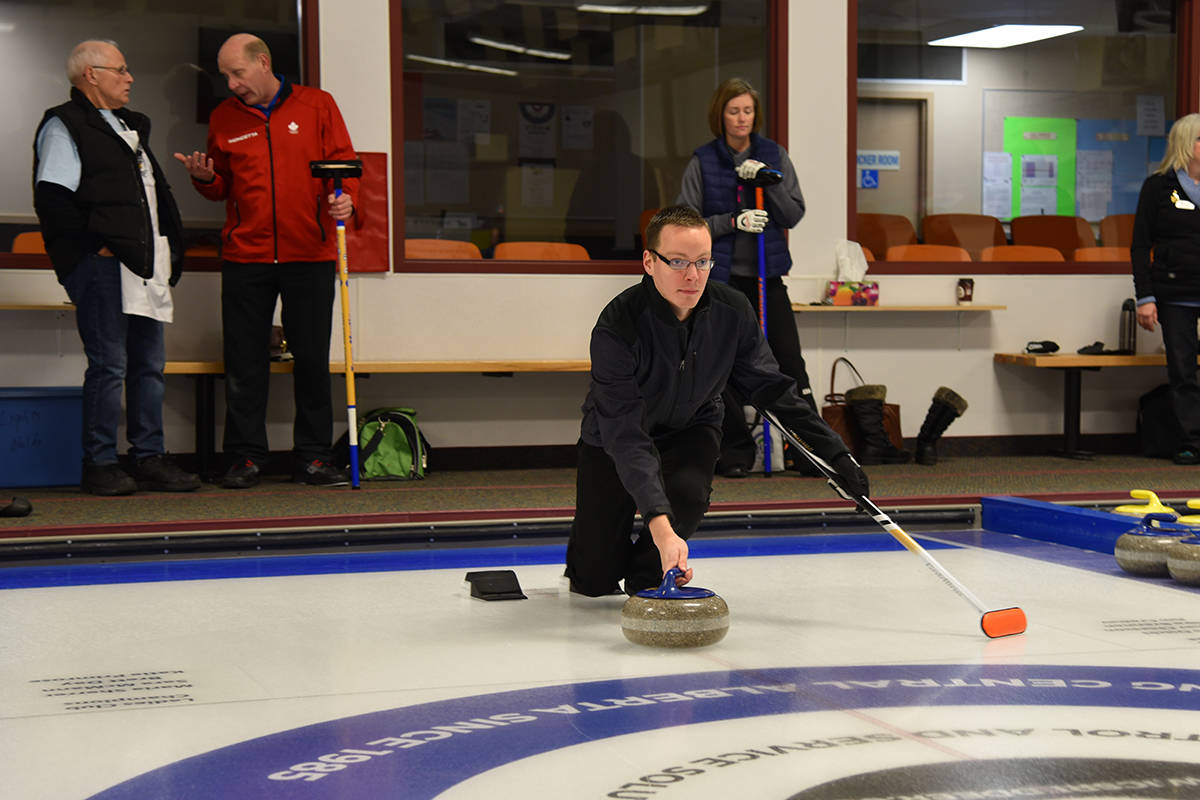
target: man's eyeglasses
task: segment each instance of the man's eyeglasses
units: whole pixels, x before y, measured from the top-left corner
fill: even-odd
[[[669,259],[651,248],[649,251],[659,259],[667,264],[672,270],[683,271],[693,264],[701,272],[710,270],[714,265],[714,260],[710,258],[705,257],[692,261],[686,259],[678,258]]]
[[[110,70],[115,72],[122,77],[126,76],[130,72],[126,65],[122,65],[118,67],[107,66],[103,65],[91,65],[93,69],[99,69]]]

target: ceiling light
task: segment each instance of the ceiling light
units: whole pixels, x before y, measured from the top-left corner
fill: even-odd
[[[933,46],[972,47],[987,48],[1005,48],[1056,37],[1083,30],[1081,25],[1028,25],[1008,24],[996,26],[927,42]]]
[[[407,59],[429,64],[511,77],[519,75],[516,71],[457,61],[419,55],[406,55]]]
[[[576,11],[583,12],[617,14],[625,14],[671,16],[695,16],[705,13],[708,9],[708,4],[702,4],[686,6],[632,5],[622,5],[583,3],[576,6]]]
[[[0,33],[9,33],[14,32],[16,27],[14,23],[0,22]]]
[[[571,56],[569,52],[533,48],[518,44],[500,41],[479,36],[469,36],[469,41],[478,45],[515,53],[556,60],[570,60]]]

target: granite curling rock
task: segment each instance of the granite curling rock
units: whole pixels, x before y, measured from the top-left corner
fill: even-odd
[[[1168,551],[1182,539],[1197,534],[1196,529],[1174,524],[1175,517],[1174,513],[1151,513],[1146,515],[1138,526],[1121,535],[1115,543],[1114,554],[1118,565],[1125,571],[1135,575],[1153,577],[1168,577]]]
[[[1191,536],[1181,540],[1169,548],[1167,556],[1167,564],[1169,573],[1176,581],[1187,585],[1200,586],[1200,536]]]
[[[627,600],[622,611],[622,629],[626,638],[633,643],[655,647],[681,648],[711,645],[723,639],[729,628],[729,613],[727,605],[723,599],[710,590],[697,587],[676,586],[676,580],[681,573],[676,567],[668,570],[660,587],[639,592]]]

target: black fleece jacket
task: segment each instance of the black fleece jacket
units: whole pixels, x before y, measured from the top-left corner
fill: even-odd
[[[727,383],[754,405],[771,409],[792,432],[828,462],[848,450],[843,442],[797,394],[793,380],[782,374],[759,328],[757,318],[744,295],[726,285],[710,280],[697,306],[686,321],[679,321],[648,275],[641,282],[618,295],[602,310],[591,336],[591,384],[584,404],[581,437],[586,444],[603,448],[613,460],[623,485],[634,499],[643,518],[672,513],[663,485],[660,458],[655,443],[658,439],[696,425],[708,425],[720,430],[724,409],[720,396]]]
[[[1200,301],[1200,208],[1196,208],[1182,188],[1176,175],[1172,172],[1152,175],[1145,180],[1139,196],[1132,237],[1131,256],[1136,297],[1140,299],[1153,295],[1158,302]]]

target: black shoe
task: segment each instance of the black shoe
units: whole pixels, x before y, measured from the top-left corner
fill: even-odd
[[[99,465],[95,464],[84,464],[81,485],[82,491],[99,496],[120,496],[133,494],[137,489],[137,482],[116,463]]]
[[[1177,452],[1173,457],[1173,462],[1178,465],[1195,465],[1200,464],[1200,453],[1193,449],[1189,448],[1184,448]]]
[[[294,481],[317,486],[338,486],[350,484],[348,470],[338,468],[320,459],[313,459],[296,469],[293,475]]]
[[[23,517],[29,515],[32,510],[32,506],[26,498],[22,497],[13,497],[10,503],[0,508],[0,517]]]
[[[194,491],[200,487],[201,481],[198,475],[185,472],[179,467],[165,454],[158,454],[137,461],[135,467],[135,477],[139,489],[155,491],[174,492]]]
[[[261,473],[259,468],[250,458],[242,458],[229,468],[221,480],[221,484],[224,488],[235,489],[243,489],[255,487],[260,481]]]
[[[747,467],[740,465],[735,465],[724,469],[720,473],[721,476],[729,478],[746,478],[749,474],[749,470]]]

